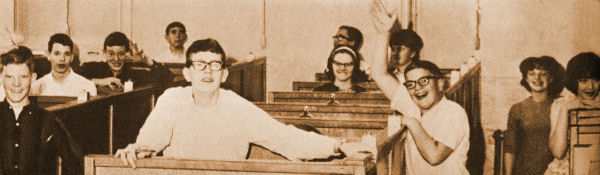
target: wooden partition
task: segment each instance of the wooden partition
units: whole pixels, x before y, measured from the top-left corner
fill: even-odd
[[[291,118],[314,118],[325,119],[348,120],[375,119],[387,119],[388,116],[394,114],[394,112],[389,106],[373,105],[336,105],[318,104],[296,103],[255,103],[256,105],[264,110],[274,117]]]
[[[309,103],[316,103],[327,104],[335,101],[340,104],[370,104],[387,105],[389,106],[390,102],[387,98],[383,93],[372,92],[362,93],[338,93],[316,92],[269,92],[269,102],[273,103],[286,102]]]
[[[313,91],[313,89],[329,82],[330,81],[317,81],[313,82],[305,81],[294,81],[293,83],[293,87],[292,91]],[[379,89],[376,83],[371,81],[372,82],[361,82],[357,84],[357,85],[366,89],[368,90],[366,91],[378,91]]]
[[[266,58],[262,57],[254,60],[250,62],[241,62],[235,63],[228,68],[229,74],[227,80],[223,85],[224,88],[230,89],[250,101],[257,102],[264,102],[266,99]]]
[[[328,76],[324,73],[320,72],[321,73],[315,73],[315,81],[319,82],[322,81],[331,81],[326,77]],[[458,71],[459,69],[442,68],[441,70],[442,74],[450,74],[451,71]]]
[[[296,162],[284,160],[248,160],[238,161],[216,160],[198,160],[178,159],[159,157],[144,159],[139,159],[136,163],[136,169],[125,166],[121,160],[108,155],[90,155],[85,157],[85,174],[88,175],[112,174],[117,175],[121,174],[126,175],[169,174],[263,174],[328,174],[351,175],[363,175],[372,170],[374,166],[372,162],[372,158],[368,156],[354,158],[350,158],[328,162]]]
[[[568,133],[569,143],[569,174],[574,175],[596,175],[600,174],[600,108],[595,108],[589,109],[580,108],[569,110],[569,128]]]
[[[483,167],[485,160],[485,142],[481,122],[480,92],[481,86],[480,82],[481,76],[481,65],[479,62],[464,75],[460,79],[457,83],[451,86],[446,90],[445,94],[447,98],[460,104],[465,110],[469,118],[470,132],[470,145],[467,157],[467,168],[471,174],[483,174]]]
[[[405,148],[404,146],[406,137],[408,133],[408,130],[405,126],[398,131],[394,133],[392,136],[386,137],[388,135],[378,135],[377,142],[377,148],[376,171],[378,175],[402,175],[406,174],[405,155]]]

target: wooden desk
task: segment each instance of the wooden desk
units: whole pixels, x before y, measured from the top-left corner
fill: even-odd
[[[370,92],[364,93],[337,93],[315,92],[269,92],[269,102],[275,103],[284,102],[310,103],[317,103],[326,104],[332,101],[332,94],[336,95],[335,96],[335,100],[342,104],[369,104],[388,105],[391,103],[383,93]]]
[[[132,175],[163,174],[260,174],[329,174],[352,175],[363,175],[373,169],[374,165],[371,158],[367,156],[354,159],[349,159],[337,160],[329,162],[295,162],[284,160],[247,160],[237,161],[215,160],[200,160],[178,159],[159,157],[144,159],[140,159],[136,161],[136,169],[124,166],[122,160],[108,155],[89,155],[85,157],[85,175],[116,174]]]
[[[314,118],[323,119],[346,120],[377,119],[387,119],[388,116],[394,114],[394,110],[387,106],[375,105],[337,105],[315,104],[289,103],[261,103],[254,103],[275,118],[298,118],[305,113],[303,112],[306,106],[309,114]]]
[[[312,82],[302,81],[294,81],[293,83],[293,87],[292,91],[310,91],[312,92],[314,88],[318,87],[329,82],[330,81],[316,81]],[[379,87],[377,86],[375,82],[361,82],[357,84],[357,85],[366,89],[368,90],[366,91],[379,91]]]

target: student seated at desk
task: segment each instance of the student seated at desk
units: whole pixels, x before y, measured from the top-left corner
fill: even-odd
[[[71,63],[74,57],[73,52],[73,42],[68,35],[59,33],[50,37],[50,41],[48,43],[48,59],[51,63],[51,72],[47,74],[33,83],[31,91],[31,95],[50,96],[77,96],[83,92],[87,92],[92,96],[96,96],[97,92],[94,83],[82,76],[74,72],[71,67]]]
[[[0,56],[2,65],[1,70],[3,87],[6,93],[6,98],[0,104],[0,174],[10,175],[15,174],[29,175],[30,174],[56,174],[58,165],[57,162],[57,156],[61,156],[63,169],[62,174],[83,174],[83,154],[66,129],[62,121],[39,106],[35,99],[29,96],[31,82],[35,79],[36,75],[33,71],[33,55],[29,49],[20,45],[17,49],[14,49]]]
[[[333,50],[328,59],[327,66],[326,74],[328,79],[332,81],[321,86],[315,88],[314,91],[337,92],[353,92],[358,93],[366,91],[366,89],[355,84],[359,82],[360,74],[360,61],[357,56],[355,52],[349,47],[345,46],[341,46]]]
[[[186,27],[180,22],[172,22],[166,27],[165,34],[165,40],[169,43],[169,48],[164,50],[159,56],[155,58],[156,61],[162,63],[185,63],[185,50],[184,45],[187,40]]]
[[[361,63],[359,68],[360,72],[354,76],[360,76],[356,79],[361,82],[369,80],[368,71],[369,66],[364,60],[362,55],[360,52],[363,42],[363,36],[359,29],[351,26],[342,25],[338,29],[337,33],[333,37],[333,44],[335,49],[342,46],[347,46],[351,48],[356,54]]]
[[[172,81],[173,76],[169,70],[146,56],[143,52],[143,50],[138,50],[137,45],[132,42],[121,32],[113,32],[105,38],[103,52],[107,62],[88,62],[83,64],[81,70],[81,75],[89,79],[100,88],[107,87],[111,89],[119,88],[123,87],[123,82],[130,80],[133,81],[134,87],[147,84],[156,83],[168,83]]]
[[[320,158],[326,158],[341,151],[350,157],[360,149],[365,149],[365,145],[358,143],[347,143],[310,132],[303,131],[293,126],[280,123],[264,111],[252,103],[231,91],[219,88],[219,85],[225,81],[228,75],[227,66],[223,64],[225,60],[225,53],[217,41],[212,39],[194,41],[186,52],[186,66],[183,71],[186,80],[191,82],[191,86],[171,88],[166,90],[163,95],[159,97],[157,104],[140,130],[135,143],[117,151],[114,157],[120,157],[125,164],[130,163],[135,167],[134,160],[163,151],[164,157],[212,160],[244,160],[247,154],[248,146],[252,143],[260,145],[284,156],[290,160],[300,160]]]

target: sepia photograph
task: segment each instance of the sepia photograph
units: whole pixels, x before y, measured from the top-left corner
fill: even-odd
[[[397,175],[600,175],[600,0],[245,0],[0,0],[0,175],[103,175],[282,174]]]

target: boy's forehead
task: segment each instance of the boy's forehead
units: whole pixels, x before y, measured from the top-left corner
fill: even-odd
[[[172,27],[172,28],[168,30],[170,31],[178,30],[181,31],[185,31],[183,28],[179,27],[175,26],[177,27]]]
[[[433,76],[433,74],[429,71],[425,69],[421,68],[416,68],[414,69],[413,69],[408,72],[406,72],[406,80],[416,80],[422,77],[427,76]]]
[[[72,51],[72,48],[69,46],[61,44],[61,43],[56,42],[54,43],[53,43],[52,47],[52,51],[56,51],[54,50],[60,47],[63,48],[67,48],[68,51]]]
[[[221,55],[216,53],[205,51],[201,51],[199,52],[193,53],[190,57],[191,61],[220,61],[221,59]]]
[[[31,74],[32,72],[30,71],[28,66],[24,63],[19,64],[11,63],[7,65],[0,65],[1,68],[2,66],[2,74]]]
[[[108,51],[118,52],[122,51],[126,51],[126,46],[107,46],[106,49]]]

